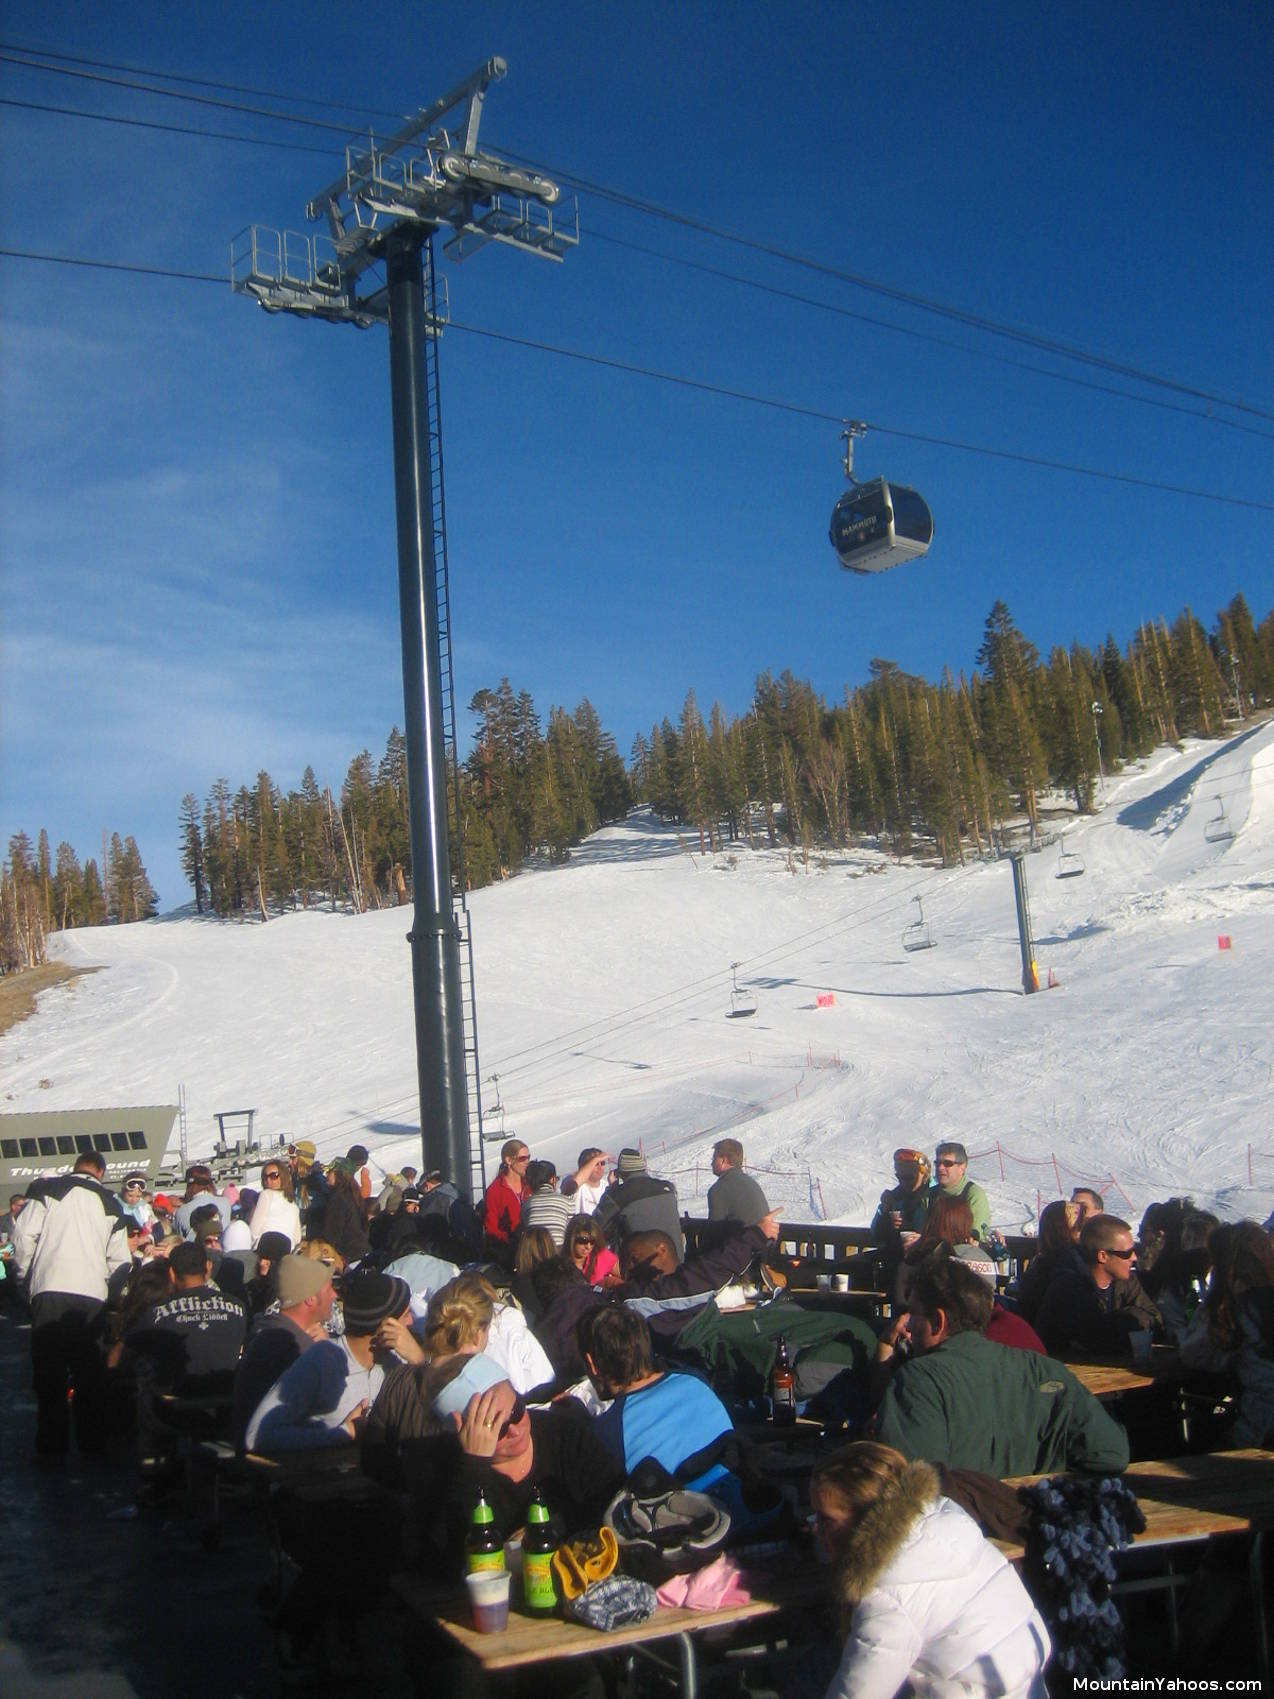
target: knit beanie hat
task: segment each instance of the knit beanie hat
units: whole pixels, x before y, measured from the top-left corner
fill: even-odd
[[[356,1335],[370,1335],[385,1320],[398,1317],[410,1307],[411,1291],[406,1280],[371,1269],[361,1269],[343,1280],[340,1295],[346,1333]]]
[[[620,1179],[647,1173],[647,1166],[645,1158],[637,1149],[623,1148],[618,1155],[617,1170]]]
[[[332,1269],[320,1259],[289,1253],[278,1262],[278,1295],[281,1306],[286,1309],[300,1304],[308,1298],[316,1296],[332,1278]]]

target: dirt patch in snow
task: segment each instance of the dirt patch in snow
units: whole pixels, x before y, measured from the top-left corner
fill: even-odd
[[[0,977],[0,1035],[27,1018],[34,1012],[37,999],[41,993],[58,985],[101,970],[95,966],[72,968],[62,963],[50,963]]]

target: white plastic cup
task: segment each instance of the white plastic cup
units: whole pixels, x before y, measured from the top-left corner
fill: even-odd
[[[1133,1364],[1139,1367],[1148,1367],[1151,1361],[1152,1341],[1153,1337],[1151,1332],[1147,1330],[1141,1330],[1130,1333],[1130,1341]]]
[[[509,1612],[510,1576],[507,1570],[478,1572],[465,1577],[475,1628],[482,1633],[492,1633],[507,1630]]]
[[[832,1276],[832,1290],[838,1293],[848,1293],[850,1289],[850,1276],[846,1273],[837,1273]]]

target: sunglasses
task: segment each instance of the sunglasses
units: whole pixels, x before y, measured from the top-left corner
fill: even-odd
[[[280,1181],[282,1177],[279,1171],[274,1170],[272,1171],[264,1172],[262,1176],[263,1181]]]
[[[515,1399],[513,1406],[508,1417],[502,1424],[499,1430],[498,1438],[504,1438],[512,1427],[522,1420],[526,1410],[525,1399],[519,1394]]]
[[[1123,1260],[1127,1260],[1135,1255],[1135,1248],[1125,1249],[1112,1249],[1107,1249],[1106,1254]]]
[[[935,1159],[935,1168],[943,1169],[962,1165],[955,1159]]]

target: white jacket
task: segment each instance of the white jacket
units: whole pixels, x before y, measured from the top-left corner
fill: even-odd
[[[289,1240],[291,1248],[294,1252],[301,1242],[301,1223],[298,1205],[276,1190],[262,1190],[254,1208],[250,1223],[252,1247],[256,1247],[265,1232],[274,1231],[283,1233]]]
[[[496,1304],[484,1353],[505,1370],[516,1393],[525,1394],[554,1380],[555,1372],[549,1359],[528,1325],[522,1312],[512,1305]]]
[[[28,1188],[28,1201],[14,1225],[14,1271],[19,1282],[26,1280],[31,1300],[48,1291],[105,1300],[110,1275],[130,1262],[124,1213],[117,1198],[89,1174],[74,1173],[37,1181]]]
[[[936,1475],[927,1465],[911,1465],[903,1478],[902,1524],[914,1513],[908,1532],[873,1578],[870,1567],[858,1574],[861,1590],[839,1668],[826,1699],[890,1699],[909,1680],[918,1699],[973,1699],[983,1695],[1019,1699],[1046,1699],[1043,1670],[1052,1649],[1047,1629],[1015,1571],[963,1510],[948,1499],[906,1493],[920,1469],[936,1485]]]

